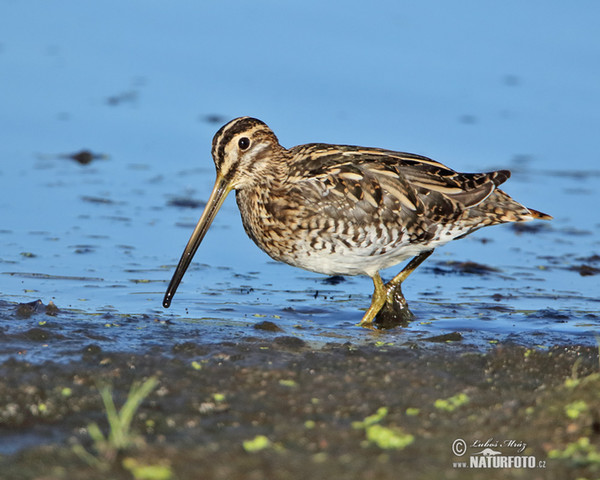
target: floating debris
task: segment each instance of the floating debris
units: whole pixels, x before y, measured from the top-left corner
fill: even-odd
[[[278,325],[273,322],[266,320],[261,322],[260,322],[253,325],[253,329],[260,330],[274,332],[281,332],[283,331]]]
[[[490,266],[470,261],[461,262],[455,261],[439,262],[434,269],[435,274],[451,274],[455,273],[464,274],[486,275],[492,273],[497,273],[501,270]]]
[[[81,151],[70,154],[65,154],[59,155],[59,158],[63,158],[70,159],[75,161],[81,165],[86,165],[90,164],[93,160],[104,160],[109,158],[108,155],[100,153],[95,153],[86,149],[81,150]]]
[[[106,102],[109,106],[118,106],[124,103],[131,103],[133,104],[137,102],[138,98],[138,92],[134,90],[129,90],[107,97]]]
[[[189,198],[173,198],[167,202],[167,206],[182,208],[189,208],[194,209],[201,208],[205,206],[205,202]]]
[[[59,311],[58,307],[51,301],[46,305],[39,299],[34,301],[25,303],[21,303],[17,305],[15,313],[17,317],[28,318],[32,315],[36,313],[44,313],[50,316],[56,316]]]
[[[600,263],[600,255],[596,254],[586,257],[580,257],[576,259],[576,260],[588,263]]]
[[[107,198],[102,197],[90,196],[81,196],[80,199],[85,202],[97,204],[105,204],[110,205],[116,203],[112,200]]]
[[[568,269],[569,270],[577,272],[582,276],[591,276],[595,275],[600,274],[600,268],[594,267],[590,265],[586,264],[580,264],[582,265],[573,266]]]
[[[211,124],[221,124],[225,123],[228,119],[226,116],[218,114],[208,114],[201,116],[200,119],[205,122]]]
[[[517,234],[536,234],[542,232],[546,232],[552,230],[552,227],[546,224],[533,223],[529,224],[522,223],[518,224],[512,223],[514,224],[510,224],[510,228]]]
[[[321,283],[331,285],[337,285],[347,280],[341,275],[334,275],[326,278],[321,281]]]
[[[438,343],[456,342],[464,340],[462,334],[458,332],[453,332],[445,334],[423,338],[423,341]]]

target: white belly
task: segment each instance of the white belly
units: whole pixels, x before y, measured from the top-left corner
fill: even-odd
[[[372,245],[364,247],[356,246],[347,246],[339,242],[320,241],[308,248],[304,245],[298,245],[294,252],[293,256],[285,256],[276,259],[301,268],[318,273],[329,275],[362,275],[373,276],[379,271],[391,267],[416,256],[425,251],[431,250],[447,243],[465,232],[461,231],[440,231],[434,238],[425,244],[402,242],[397,245],[382,246]]]

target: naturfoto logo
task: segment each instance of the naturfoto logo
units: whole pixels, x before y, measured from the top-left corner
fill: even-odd
[[[468,456],[468,458],[461,458],[461,461],[453,461],[454,468],[514,468],[518,469],[527,468],[545,468],[547,463],[543,460],[538,461],[534,455],[522,455],[527,448],[528,444],[524,441],[513,439],[496,439],[492,437],[485,440],[475,439],[468,442],[460,438],[454,440],[451,449],[453,454],[457,457],[463,457]]]

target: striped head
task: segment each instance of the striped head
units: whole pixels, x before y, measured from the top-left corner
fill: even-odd
[[[225,125],[215,134],[212,144],[212,154],[218,176],[222,176],[229,184],[232,189],[238,189],[252,182],[252,179],[257,177],[262,178],[270,172],[277,162],[273,162],[273,158],[279,156],[283,150],[272,130],[263,121],[250,117],[241,117],[231,121]]]

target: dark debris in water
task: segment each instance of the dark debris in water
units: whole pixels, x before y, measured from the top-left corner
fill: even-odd
[[[594,234],[591,230],[586,230],[573,227],[568,227],[570,228],[565,228],[561,229],[561,233],[568,236],[580,237],[581,236],[590,236]]]
[[[321,283],[329,285],[337,285],[346,281],[345,277],[341,275],[334,275],[323,279]]]
[[[600,263],[600,255],[594,254],[587,257],[580,257],[575,260],[583,262],[588,263]]]
[[[552,227],[548,223],[536,222],[520,222],[516,223],[511,223],[510,226],[515,233],[520,234],[536,234],[551,231]]]
[[[577,272],[582,276],[591,276],[595,275],[600,274],[600,268],[594,267],[590,265],[584,264],[580,264],[582,265],[573,266],[569,268],[569,270]]]
[[[461,262],[457,261],[448,261],[444,262],[438,262],[436,266],[433,269],[434,273],[443,275],[450,274],[463,274],[486,275],[500,272],[500,270],[494,267],[476,262],[468,261]]]
[[[50,316],[56,316],[59,312],[58,308],[51,300],[46,306],[41,300],[37,300],[31,302],[21,303],[16,306],[15,313],[17,317],[22,318],[28,318],[35,314],[40,313],[44,313]]]
[[[202,201],[190,198],[183,197],[179,198],[175,198],[171,199],[166,204],[171,207],[196,209],[204,207],[206,203]]]
[[[569,270],[578,272],[582,276],[591,276],[595,275],[600,274],[600,268],[589,264],[600,264],[600,255],[595,254],[585,257],[578,257],[576,260],[583,263],[579,265],[572,266]]]
[[[138,91],[134,90],[127,90],[110,96],[106,98],[106,103],[110,106],[119,106],[126,103],[135,104],[138,100],[139,95]]]
[[[424,341],[439,343],[453,342],[462,341],[463,337],[461,333],[457,332],[452,332],[450,333],[444,334],[428,337],[421,339]]]
[[[95,153],[87,149],[82,150],[74,153],[61,155],[61,157],[73,160],[81,165],[86,165],[90,164],[93,160],[103,160],[108,158],[108,155],[100,153]]]
[[[73,248],[73,253],[78,254],[86,254],[93,253],[96,251],[96,247],[92,245],[74,245],[69,248]]]
[[[568,321],[571,317],[567,314],[554,309],[548,308],[546,309],[542,309],[528,315],[528,318],[545,319],[557,321],[562,322]]]
[[[15,337],[20,338],[34,342],[46,342],[51,339],[54,340],[64,340],[67,338],[61,334],[47,328],[38,327],[34,327],[25,331],[15,335]]]
[[[109,198],[93,196],[85,195],[80,197],[81,201],[89,203],[96,204],[113,205],[115,202]]]
[[[592,276],[600,274],[600,268],[596,264],[600,263],[600,256],[595,254],[585,257],[580,257],[574,258],[573,254],[560,255],[562,256],[543,255],[538,257],[538,258],[546,261],[552,267],[564,270],[577,272],[582,276]],[[582,262],[580,263],[576,263],[569,266],[564,266],[568,262]]]
[[[211,124],[216,124],[220,125],[226,123],[228,119],[229,118],[225,116],[220,114],[216,114],[212,113],[214,114],[207,114],[203,115],[200,117],[201,121]]]
[[[254,324],[253,327],[255,330],[259,330],[273,332],[283,332],[282,328],[273,322],[265,320],[266,321],[259,322]]]
[[[491,297],[494,301],[499,302],[508,299],[509,299],[513,296],[511,294],[505,295],[507,294],[494,293]]]

